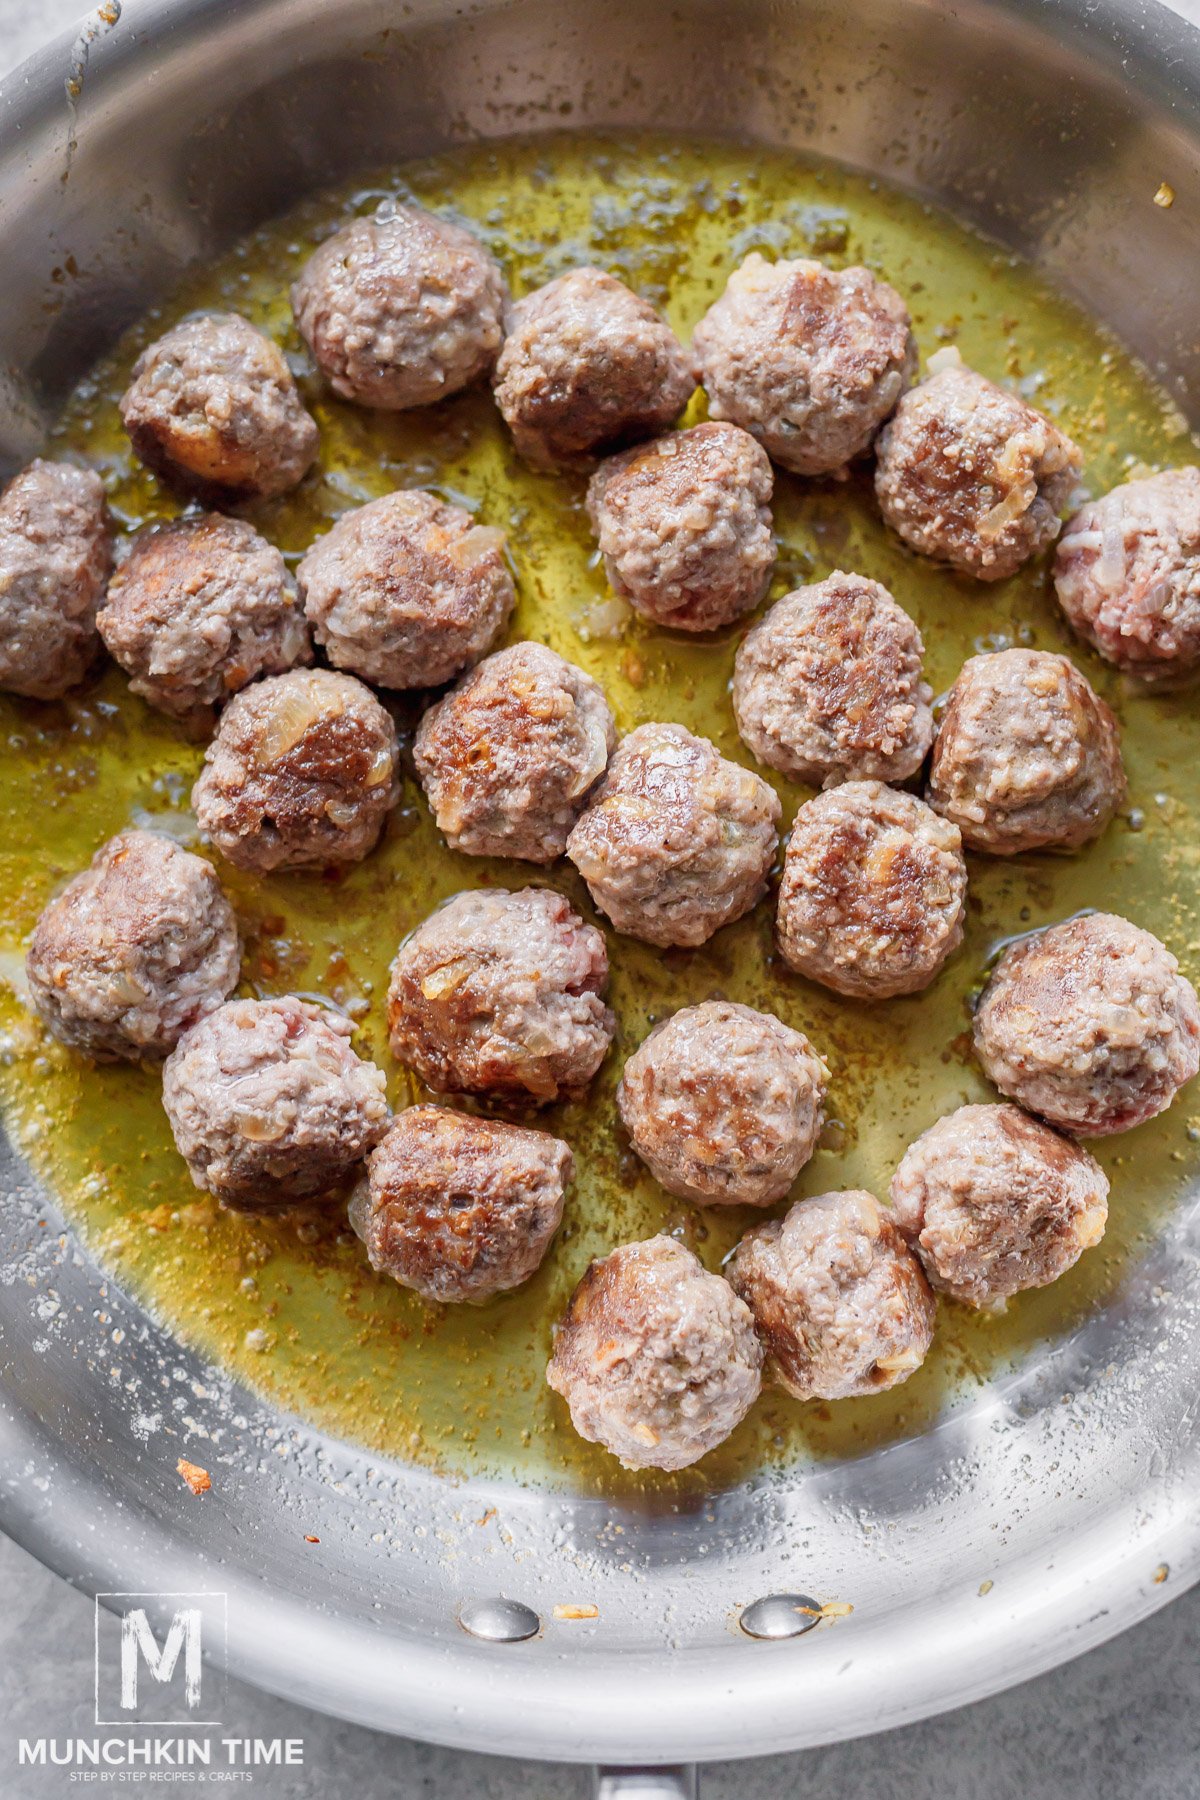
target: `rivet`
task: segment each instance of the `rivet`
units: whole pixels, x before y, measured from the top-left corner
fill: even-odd
[[[541,1620],[534,1610],[521,1602],[501,1597],[497,1597],[466,1604],[460,1610],[459,1623],[468,1634],[485,1641],[501,1643],[519,1642],[535,1636],[541,1629]]]
[[[822,1610],[819,1602],[802,1594],[784,1593],[764,1597],[743,1609],[739,1622],[743,1632],[755,1639],[778,1640],[796,1637],[810,1630],[818,1623]]]

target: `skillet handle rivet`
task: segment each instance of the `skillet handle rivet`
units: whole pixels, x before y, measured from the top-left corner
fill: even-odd
[[[804,1594],[782,1593],[764,1597],[744,1608],[739,1619],[740,1629],[754,1639],[775,1640],[788,1639],[804,1634],[818,1623],[822,1610],[821,1603]]]
[[[501,1597],[465,1603],[458,1614],[460,1626],[470,1635],[487,1642],[506,1643],[523,1641],[537,1635],[541,1628],[541,1619],[533,1609],[521,1602]]]

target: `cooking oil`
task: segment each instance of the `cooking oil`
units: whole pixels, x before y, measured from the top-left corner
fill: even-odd
[[[656,951],[608,933],[618,1040],[588,1099],[539,1116],[575,1148],[579,1173],[558,1239],[534,1280],[481,1308],[429,1306],[369,1269],[338,1199],[274,1220],[230,1215],[192,1188],[166,1127],[155,1068],[91,1067],[47,1038],[22,1001],[21,955],[41,905],[111,834],[134,821],[196,841],[187,801],[202,751],[131,694],[115,669],[57,706],[0,697],[0,1029],[0,1099],[8,1126],[98,1259],[180,1336],[276,1402],[329,1432],[442,1470],[612,1493],[697,1493],[777,1462],[854,1456],[915,1433],[1111,1301],[1200,1169],[1200,1092],[1185,1093],[1166,1117],[1097,1147],[1114,1185],[1107,1238],[1052,1288],[1019,1297],[999,1319],[941,1302],[937,1342],[924,1368],[899,1389],[870,1399],[806,1407],[769,1391],[725,1447],[682,1476],[630,1475],[575,1436],[543,1379],[552,1323],[591,1256],[662,1229],[681,1237],[714,1269],[756,1214],[743,1209],[696,1210],[665,1195],[631,1154],[613,1108],[620,1065],[651,1024],[680,1006],[720,995],[771,1011],[810,1036],[832,1068],[827,1129],[795,1195],[861,1185],[882,1196],[905,1144],[945,1111],[989,1093],[969,1053],[970,1004],[999,941],[1090,905],[1118,910],[1162,936],[1194,979],[1199,976],[1200,716],[1195,697],[1136,695],[1063,629],[1042,561],[1002,584],[977,585],[911,556],[883,531],[864,471],[838,483],[776,478],[779,560],[771,598],[840,567],[881,579],[921,626],[933,687],[944,692],[967,655],[1016,643],[1069,652],[1120,715],[1131,785],[1128,807],[1096,844],[1073,857],[972,858],[965,946],[925,994],[872,1006],[846,1002],[786,972],[773,951],[769,902],[697,951]],[[646,720],[678,719],[751,767],[734,729],[728,690],[738,630],[694,640],[641,623],[609,594],[583,511],[584,481],[532,473],[516,461],[486,389],[426,411],[388,416],[339,403],[315,376],[292,326],[287,287],[310,250],[335,224],[392,196],[410,197],[472,225],[495,252],[518,294],[584,262],[609,268],[662,308],[684,338],[749,251],[865,263],[906,295],[924,358],[946,344],[1051,415],[1084,449],[1086,486],[1096,495],[1132,473],[1196,460],[1182,420],[1120,346],[1013,257],[930,208],[839,168],[727,144],[566,136],[465,148],[311,200],[191,278],[123,340],[71,398],[47,453],[85,459],[100,471],[122,530],[177,514],[180,504],[132,459],[116,406],[137,352],[187,311],[213,306],[238,310],[283,344],[321,430],[321,461],[295,494],[245,511],[293,563],[341,512],[400,486],[427,486],[507,531],[520,600],[508,639],[541,639],[602,682],[623,732]],[[354,1019],[358,1049],[387,1067],[394,1106],[420,1095],[418,1084],[388,1058],[384,1014],[387,967],[401,937],[443,897],[472,885],[549,883],[595,918],[574,871],[458,857],[440,841],[409,769],[401,803],[376,854],[344,874],[250,877],[219,867],[245,933],[242,992],[318,994]],[[790,815],[808,792],[767,772]],[[407,742],[417,708],[394,701]]]

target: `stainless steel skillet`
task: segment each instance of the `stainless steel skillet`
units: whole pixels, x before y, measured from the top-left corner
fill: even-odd
[[[687,1510],[652,1513],[480,1484],[451,1485],[331,1442],[272,1412],[179,1349],[92,1268],[8,1154],[0,1219],[0,1523],[80,1587],[148,1591],[211,1586],[229,1594],[229,1666],[262,1686],[367,1723],[466,1747],[561,1758],[658,1761],[764,1753],[893,1725],[978,1697],[1079,1652],[1150,1611],[1199,1574],[1200,1194],[1104,1315],[932,1434],[858,1461],[749,1485]],[[1164,374],[1187,412],[1200,377],[1195,298],[1200,267],[1200,38],[1157,4],[752,0],[747,5],[573,0],[390,0],[132,0],[121,23],[46,52],[0,92],[0,436],[9,462],[31,453],[62,396],[100,350],[195,258],[214,254],[263,217],[340,174],[476,134],[616,124],[734,133],[831,154],[931,196],[1033,259]],[[786,1642],[752,1640],[738,1626],[744,1606],[783,1590],[851,1604],[854,1612]],[[504,1644],[469,1635],[459,1619],[498,1594],[533,1609],[538,1635]],[[174,1463],[202,1431],[220,1477],[220,1503],[180,1510]],[[599,1607],[595,1621],[555,1620],[554,1608],[585,1598]],[[1163,179],[1177,195],[1169,211],[1152,203]],[[81,277],[54,280],[70,256]]]

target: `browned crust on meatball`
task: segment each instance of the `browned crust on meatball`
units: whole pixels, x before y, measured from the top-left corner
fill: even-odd
[[[928,790],[930,805],[957,825],[968,848],[997,855],[1019,854],[1045,848],[1076,849],[1103,831],[1125,798],[1127,789],[1117,719],[1067,657],[1022,648],[971,657],[953,685],[935,740]]]
[[[607,950],[602,935],[575,913],[563,896],[545,888],[528,888],[513,892],[481,889],[454,895],[409,934],[395,958],[387,997],[391,1053],[416,1070],[437,1093],[479,1093],[538,1105],[582,1095],[604,1059],[615,1029],[615,1017],[602,998],[609,982]]]
[[[606,460],[590,481],[587,503],[612,588],[638,612],[658,624],[695,633],[719,629],[753,608],[765,597],[776,555],[770,506],[774,475],[767,455],[749,434],[734,425],[713,421],[670,434]]]
[[[297,569],[304,606],[316,637],[332,663],[378,685],[401,690],[438,687],[485,655],[507,622],[515,604],[515,589],[504,558],[505,534],[497,528],[476,524],[466,509],[443,502],[430,493],[414,489],[394,492],[345,514],[308,552]]]
[[[236,313],[206,313],[187,318],[141,352],[120,405],[122,421],[138,457],[167,483],[213,507],[284,494],[298,484],[316,458],[320,440],[317,426],[301,402],[292,374],[278,346]]]
[[[851,1189],[796,1202],[785,1217],[756,1226],[739,1242],[727,1267],[730,1283],[749,1307],[766,1352],[768,1376],[795,1398],[835,1400],[883,1392],[906,1380],[922,1362],[933,1339],[936,1303],[919,1264],[896,1227],[871,1194]]]
[[[1094,913],[1067,920],[1013,944],[998,962],[975,1015],[975,1050],[988,1078],[1006,1095],[1061,1130],[1077,1136],[1102,1136],[1124,1131],[1164,1111],[1200,1067],[1200,1003],[1174,958],[1155,936],[1115,914]]]
[[[813,799],[798,810],[787,848],[778,904],[778,941],[783,958],[793,970],[851,998],[878,999],[916,992],[928,985],[963,939],[966,872],[958,829],[912,795],[874,782],[848,782]]]
[[[617,1094],[618,1108],[635,1150],[666,1191],[698,1204],[768,1205],[782,1198],[814,1151],[823,1123],[827,1070],[807,1038],[774,1017],[734,1003],[713,1001],[682,1009],[657,1026],[626,1063]]]
[[[1054,540],[1082,467],[1081,452],[1063,432],[1014,394],[959,363],[939,368],[905,396],[877,442],[876,493],[885,521],[908,546],[978,579],[992,581],[1007,578]]]
[[[757,776],[721,756],[713,745],[676,724],[651,723],[639,727],[620,742],[604,779],[567,841],[567,854],[583,876],[593,900],[618,931],[661,946],[703,944],[717,929],[749,912],[764,895],[776,848],[781,805],[773,790]]]
[[[393,720],[365,686],[349,677],[322,670],[298,670],[254,683],[233,698],[223,714],[191,797],[200,826],[230,863],[254,871],[319,867],[362,860],[375,846],[388,813],[399,798],[398,741]]]
[[[1200,668],[1200,468],[1184,467],[1120,485],[1098,500],[1087,503],[1068,521],[1056,552],[1054,576],[1057,599],[1070,625],[1108,661],[1136,678],[1159,685],[1188,678]]]
[[[696,385],[692,363],[668,325],[649,304],[614,277],[593,267],[567,272],[513,304],[507,320],[507,335],[496,365],[494,383],[496,401],[520,455],[535,467],[549,470],[590,467],[597,456],[667,429],[681,413]]]
[[[489,656],[423,717],[414,742],[414,762],[439,827],[452,848],[471,855],[516,857],[545,864],[563,854],[568,836],[616,745],[615,725],[602,689],[590,676],[543,645],[525,641]]]
[[[72,465],[36,459],[9,482],[0,496],[0,689],[40,701],[56,700],[82,681],[102,649],[95,621],[112,565],[112,547],[103,486],[96,473]]]
[[[561,1221],[565,1191],[573,1172],[573,1156],[567,1144],[548,1133],[423,1105],[402,1112],[369,1158],[367,1178],[350,1202],[350,1222],[365,1244],[372,1267],[434,1302],[479,1302],[525,1283],[539,1267]]]
[[[507,290],[499,266],[471,232],[418,206],[394,204],[374,217],[353,220],[321,244],[306,264],[290,293],[296,322],[319,367],[339,396],[376,409],[399,410],[428,405],[461,391],[491,369],[500,345]]]
[[[1109,1183],[1101,1168],[1086,1151],[1012,1105],[967,1105],[940,1119],[908,1148],[893,1179],[890,1193],[896,1227],[911,1241],[933,1286],[971,1307],[1001,1309],[1016,1292],[1050,1285],[1101,1239],[1106,1225]]]
[[[628,1468],[682,1469],[723,1441],[749,1411],[760,1390],[762,1354],[748,1310],[723,1279],[706,1271],[692,1252],[668,1237],[621,1246],[588,1266],[557,1329],[546,1381],[568,1402],[574,1429],[587,1441],[600,1443]]]
[[[239,979],[240,940],[233,911],[210,865],[158,832],[126,830],[104,844],[90,863],[40,914],[25,962],[35,1007],[55,1037],[100,1062],[165,1057],[185,1031],[224,1001]]]
[[[921,767],[933,734],[932,691],[922,676],[923,643],[915,624],[880,583],[837,570],[820,583],[798,589],[776,603],[742,641],[735,663],[732,697],[739,734],[760,761],[795,779],[821,787],[857,779],[905,781]]]
[[[107,649],[129,676],[131,690],[183,724],[195,736],[211,729],[218,709],[229,696],[259,676],[278,674],[313,660],[308,627],[299,604],[296,584],[280,552],[245,522],[211,514],[169,522],[139,532],[110,583],[98,626]]]
[[[917,354],[908,311],[899,293],[861,266],[835,271],[809,258],[770,264],[756,251],[733,273],[724,292],[697,325],[693,343],[713,419],[730,419],[754,435],[780,465],[804,476],[840,474],[853,458],[865,453],[915,373]]]

